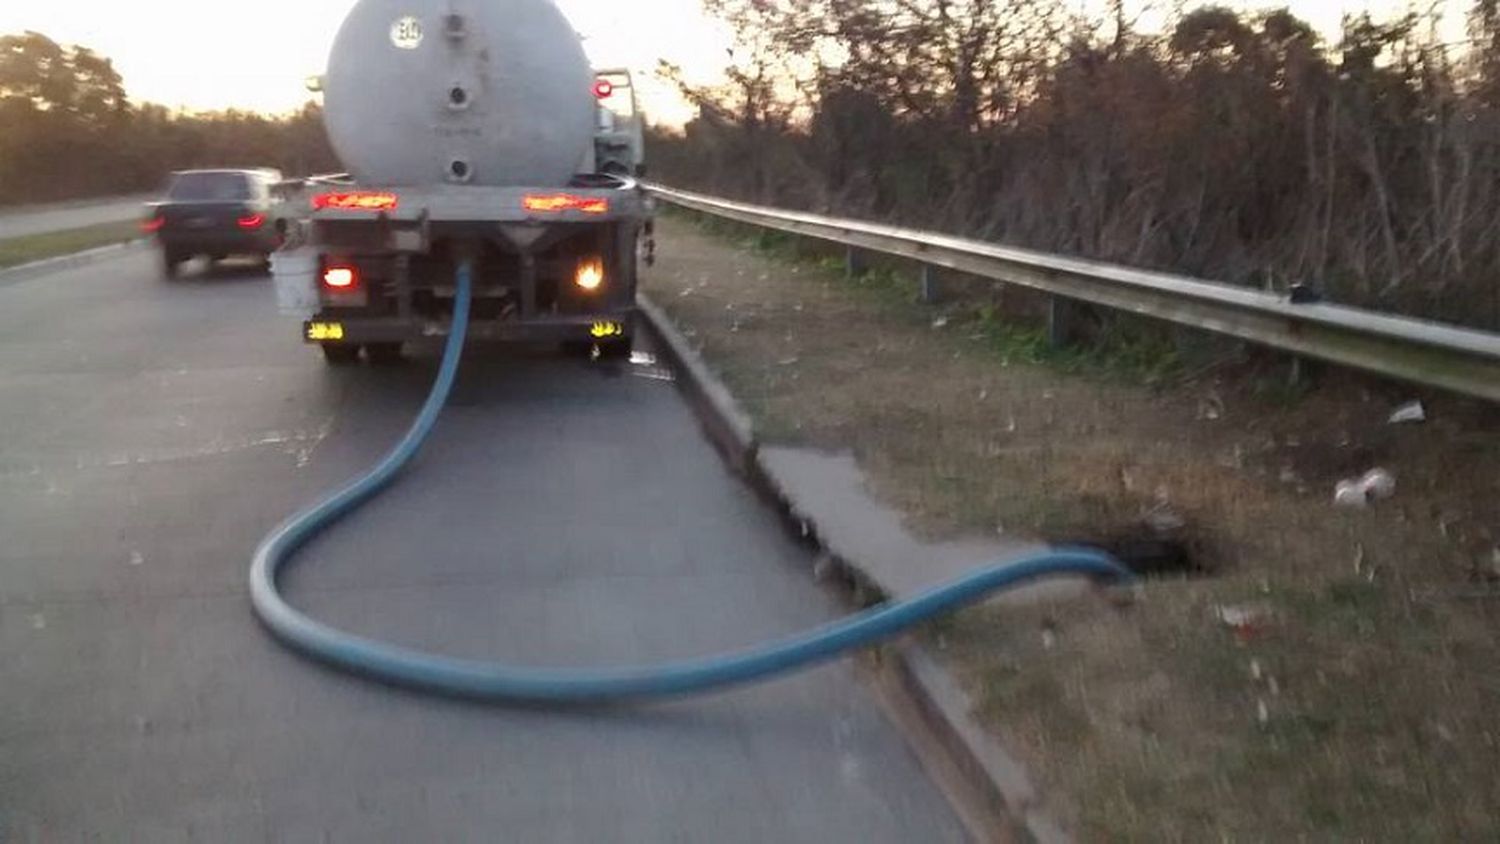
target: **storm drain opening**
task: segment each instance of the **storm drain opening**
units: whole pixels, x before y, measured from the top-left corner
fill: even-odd
[[[1109,554],[1138,576],[1144,578],[1187,577],[1205,577],[1215,573],[1214,568],[1205,563],[1197,543],[1187,538],[1175,535],[1164,535],[1145,526],[1136,530],[1119,532],[1102,537],[1062,542],[1058,545],[1093,549]]]

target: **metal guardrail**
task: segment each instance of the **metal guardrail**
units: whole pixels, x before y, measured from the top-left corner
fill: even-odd
[[[1323,303],[1294,303],[1276,294],[1192,278],[1007,247],[935,233],[739,203],[651,184],[646,189],[664,201],[703,213],[1019,285],[1057,296],[1135,313],[1250,341],[1300,355],[1493,401],[1500,401],[1500,335],[1439,323]]]

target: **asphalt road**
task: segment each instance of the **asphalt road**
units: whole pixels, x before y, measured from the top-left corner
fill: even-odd
[[[136,219],[142,216],[144,204],[150,197],[140,196],[75,202],[41,206],[25,206],[9,209],[0,209],[0,240],[67,230]]]
[[[423,397],[436,362],[429,356],[397,370],[330,370],[296,339],[296,322],[276,314],[270,280],[247,272],[194,270],[179,284],[159,281],[144,250],[113,262],[0,286],[0,841],[70,840],[927,842],[962,839],[957,820],[846,664],[714,697],[602,711],[513,710],[423,697],[335,674],[278,649],[252,620],[244,585],[249,553],[263,532],[326,486],[364,466],[397,436]],[[649,365],[602,367],[552,354],[471,356],[434,439],[402,483],[309,548],[287,578],[293,602],[338,625],[414,646],[533,664],[596,664],[690,656],[804,628],[841,612],[809,579],[807,554],[719,463],[672,384]]]

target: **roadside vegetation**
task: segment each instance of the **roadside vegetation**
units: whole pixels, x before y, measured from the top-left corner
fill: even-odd
[[[157,189],[171,170],[200,166],[279,167],[290,175],[333,172],[338,166],[324,135],[320,106],[310,103],[292,116],[270,117],[234,110],[212,113],[177,113],[159,105],[130,102],[123,80],[109,59],[83,46],[62,46],[38,32],[0,36],[0,205],[47,202],[83,197],[126,194]]]
[[[1146,580],[1128,609],[1100,600],[964,612],[928,631],[930,642],[966,682],[980,715],[1040,780],[1046,811],[1084,841],[1471,841],[1500,839],[1500,674],[1500,416],[1495,408],[1359,376],[1108,313],[1088,313],[1071,345],[1046,344],[1034,295],[972,279],[958,281],[939,305],[917,303],[913,268],[880,264],[852,278],[826,249],[677,216],[651,288],[751,412],[766,442],[853,451],[877,497],[903,511],[912,530],[937,538],[1003,535],[1059,541],[1171,541],[1190,570]],[[722,88],[681,87],[701,107],[698,119],[652,139],[655,174],[667,184],[750,201],[887,222],[1278,291],[1305,284],[1332,301],[1500,331],[1500,3],[1484,0],[1385,19],[1350,15],[1338,33],[1318,32],[1288,11],[1179,6],[1156,31],[1136,24],[1119,1],[1108,19],[1085,20],[1057,1],[708,0],[739,36]],[[1395,494],[1362,507],[1335,506],[1335,485],[1377,469],[1395,477]],[[1393,411],[1420,398],[1426,421],[1391,424]]]
[[[1449,12],[1379,19],[1351,15],[1339,33],[1320,33],[1285,9],[1251,13],[1191,4],[1152,32],[1134,23],[1123,2],[1105,19],[1080,19],[1073,4],[1052,0],[914,0],[893,4],[877,0],[709,0],[740,37],[723,88],[683,87],[702,112],[680,132],[658,131],[651,150],[655,172],[665,183],[765,203],[869,218],[1272,289],[1308,283],[1335,301],[1500,329],[1500,111],[1500,13],[1495,0],[1433,6]]]
[[[1082,840],[1166,841],[1261,840],[1468,841],[1500,837],[1500,736],[1494,721],[1500,697],[1500,440],[1496,408],[1437,395],[1423,396],[1426,422],[1391,425],[1391,411],[1418,395],[1411,388],[1313,368],[1292,386],[1287,360],[1220,345],[1198,357],[1194,337],[1164,346],[1126,332],[1085,338],[1074,348],[1052,349],[1025,323],[1000,314],[1020,310],[1013,291],[955,278],[941,304],[921,305],[911,268],[880,266],[852,279],[826,249],[675,212],[663,220],[661,262],[646,284],[743,402],[767,442],[853,451],[877,496],[906,513],[909,529],[936,538],[1004,535],[1060,541],[1167,538],[1187,549],[1192,569],[1144,581],[1134,605],[1122,609],[1102,599],[968,611],[933,627],[928,640],[967,683],[981,716],[1039,779],[1048,811]],[[1334,485],[1378,466],[1396,476],[1396,494],[1360,509],[1334,506]]]
[[[140,236],[136,222],[131,222],[105,224],[69,230],[0,240],[0,269],[132,240]]]

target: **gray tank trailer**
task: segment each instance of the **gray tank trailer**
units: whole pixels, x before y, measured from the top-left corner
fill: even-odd
[[[280,191],[295,212],[277,221],[286,243],[272,260],[280,307],[303,318],[303,340],[319,346],[330,364],[354,363],[362,350],[373,363],[399,359],[405,344],[447,335],[451,321],[455,271],[461,259],[473,261],[473,303],[469,335],[474,340],[563,343],[609,356],[629,353],[635,325],[638,259],[651,254],[651,201],[635,180],[644,174],[640,119],[628,71],[591,69],[579,37],[551,0],[359,0],[336,37],[321,88],[329,139],[348,173],[284,183]]]

